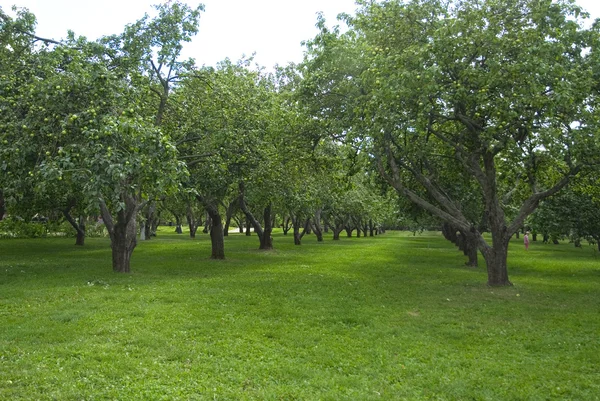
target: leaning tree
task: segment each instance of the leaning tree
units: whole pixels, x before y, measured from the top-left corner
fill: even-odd
[[[365,69],[357,76],[345,77],[345,82],[355,82],[365,100],[354,111],[353,132],[368,143],[382,177],[403,196],[476,240],[487,264],[488,284],[494,286],[509,285],[507,255],[509,240],[542,200],[560,191],[573,177],[598,161],[596,77],[594,73],[599,34],[596,28],[583,28],[584,12],[570,1],[496,0],[485,1],[466,0],[462,1],[399,1],[365,2],[355,18],[348,18],[353,52],[359,47]],[[491,244],[467,216],[468,211],[459,200],[465,195],[455,196],[456,188],[444,175],[456,169],[476,185],[474,196],[481,197],[491,239]],[[542,168],[540,160],[552,160],[552,176]]]

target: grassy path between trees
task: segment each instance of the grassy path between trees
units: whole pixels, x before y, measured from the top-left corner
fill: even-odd
[[[294,247],[292,236],[274,235],[275,252],[258,252],[258,238],[235,234],[226,238],[227,261],[209,261],[210,241],[205,234],[195,240],[161,232],[158,238],[139,244],[132,257],[132,275],[111,273],[109,240],[89,238],[84,248],[74,247],[74,239],[0,240],[0,400],[514,400],[600,400],[600,256],[590,247],[575,249],[572,244],[550,245],[534,243],[526,253],[520,240],[513,240],[509,254],[509,271],[514,288],[487,288],[484,267],[475,270],[462,266],[466,258],[436,232],[414,237],[404,233],[389,233],[384,236],[317,243],[314,236],[306,236],[301,247]]]

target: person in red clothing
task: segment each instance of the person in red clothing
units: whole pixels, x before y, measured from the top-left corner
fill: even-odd
[[[525,250],[527,251],[529,247],[529,232],[526,232],[524,236],[524,240]]]

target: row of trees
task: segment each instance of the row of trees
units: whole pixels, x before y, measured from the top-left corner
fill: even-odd
[[[314,116],[337,121],[346,140],[360,143],[382,178],[402,196],[443,221],[481,252],[486,262],[489,285],[508,285],[507,252],[510,238],[522,228],[540,203],[563,190],[577,176],[588,177],[597,186],[600,137],[598,133],[599,23],[586,28],[584,23],[587,16],[573,1],[506,0],[422,1],[391,1],[358,1],[361,7],[355,16],[344,16],[349,30],[328,29],[323,20],[319,21],[321,32],[308,46],[308,61],[302,71],[304,92],[313,96],[308,103]],[[484,234],[491,233],[491,241]]]
[[[273,248],[271,233],[275,216],[289,217],[297,245],[308,227],[322,240],[322,224],[328,223],[338,238],[341,228],[365,231],[381,224],[392,214],[387,193],[373,184],[373,179],[359,167],[362,162],[352,147],[328,141],[315,142],[311,133],[314,125],[297,106],[288,72],[282,70],[270,75],[251,68],[251,60],[223,61],[215,67],[197,68],[192,60],[180,60],[181,47],[197,32],[202,7],[192,8],[178,1],[157,6],[157,17],[146,17],[126,27],[123,33],[91,42],[72,33],[60,42],[35,36],[35,17],[25,10],[16,10],[15,18],[0,10],[2,55],[1,62],[0,124],[1,158],[0,193],[12,215],[29,216],[50,210],[60,210],[78,233],[77,244],[84,244],[84,216],[100,214],[111,239],[114,271],[129,272],[130,259],[137,242],[138,222],[142,221],[141,236],[149,240],[163,208],[181,221],[184,215],[194,236],[204,209],[208,216],[213,258],[225,258],[224,226],[239,209],[259,236],[261,249]],[[347,161],[346,155],[354,153],[354,159]]]
[[[22,9],[13,18],[0,9],[0,141],[0,206],[16,214],[30,210],[60,209],[78,232],[84,232],[71,215],[86,215],[98,209],[110,233],[115,271],[129,271],[129,260],[136,243],[137,221],[142,220],[148,238],[161,204],[186,218],[194,235],[200,204],[211,221],[212,258],[224,258],[224,227],[237,207],[258,234],[261,250],[273,247],[271,233],[275,214],[289,218],[297,244],[308,227],[319,235],[326,220],[336,236],[350,223],[366,230],[390,219],[399,203],[410,216],[427,215],[444,224],[444,235],[461,245],[471,264],[476,264],[478,251],[485,257],[489,285],[509,285],[507,255],[509,239],[527,224],[545,224],[550,218],[533,213],[540,204],[560,193],[578,176],[575,193],[588,198],[597,211],[598,154],[599,25],[584,28],[586,14],[571,1],[510,0],[410,1],[359,1],[356,16],[341,15],[347,29],[329,28],[321,15],[318,20],[319,35],[307,42],[304,62],[277,68],[271,75],[251,66],[251,60],[223,61],[215,67],[195,67],[193,60],[180,60],[181,47],[197,32],[201,10],[176,1],[157,6],[157,17],[144,17],[119,34],[91,42],[71,34],[61,43],[35,36],[35,17]],[[598,234],[593,227],[579,237],[594,240]]]

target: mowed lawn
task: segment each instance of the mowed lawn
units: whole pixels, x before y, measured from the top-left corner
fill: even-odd
[[[74,247],[74,239],[0,240],[0,400],[579,400],[600,400],[600,257],[592,246],[576,249],[570,244],[550,245],[534,242],[527,253],[515,238],[508,257],[513,288],[487,288],[483,259],[478,270],[464,266],[465,257],[436,232],[418,236],[394,232],[372,238],[345,238],[317,243],[314,236],[305,236],[302,246],[294,246],[292,236],[274,235],[274,252],[257,251],[258,238],[236,234],[226,238],[227,261],[210,261],[210,242],[206,234],[193,241],[186,236],[162,232],[158,238],[138,244],[132,259],[132,275],[111,272],[109,240],[90,238],[84,247]]]

